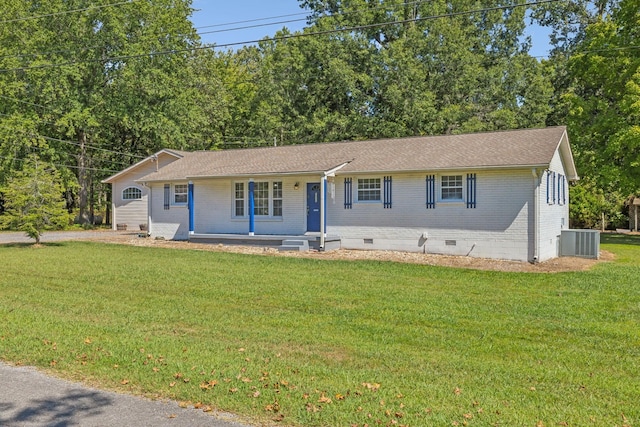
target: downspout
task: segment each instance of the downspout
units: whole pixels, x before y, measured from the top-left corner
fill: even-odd
[[[539,228],[538,224],[539,218],[539,205],[540,177],[538,173],[537,169],[533,168],[532,173],[534,180],[534,196],[533,219],[534,236],[533,261],[534,264],[538,262],[539,258]]]
[[[326,192],[327,178],[324,174],[321,179],[320,194],[321,203],[320,206],[320,225],[321,229],[320,238],[320,250],[324,250],[325,245],[326,229]]]
[[[255,184],[253,179],[250,179],[249,182],[249,236],[255,236],[255,221],[254,208],[255,204],[254,199],[254,192]]]
[[[152,205],[153,207],[152,200],[152,186],[149,186],[146,182],[145,185],[148,189],[148,206],[147,235],[149,236],[151,235],[152,227]]]
[[[194,225],[195,221],[194,208],[194,185],[192,181],[188,181],[188,201],[189,223],[189,235],[194,235]]]

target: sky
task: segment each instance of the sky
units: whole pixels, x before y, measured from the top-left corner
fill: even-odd
[[[192,18],[194,24],[204,43],[215,44],[224,49],[237,49],[243,45],[233,45],[226,47],[221,45],[258,40],[266,36],[271,36],[285,26],[292,32],[302,29],[306,24],[307,12],[299,6],[299,0],[193,0],[192,8],[196,9]],[[529,27],[528,34],[532,36],[533,44],[530,54],[536,57],[546,57],[549,48],[548,41],[548,31],[540,27]],[[251,26],[255,28],[243,28],[231,31],[231,29]],[[282,21],[296,21],[285,23]],[[262,18],[271,18],[266,21]]]

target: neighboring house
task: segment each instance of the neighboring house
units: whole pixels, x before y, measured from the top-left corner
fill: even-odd
[[[148,157],[103,181],[103,182],[112,184],[112,223],[115,230],[118,226],[130,230],[139,230],[140,225],[147,226],[149,217],[148,206],[148,197],[149,191],[138,179],[160,169],[184,156],[185,152],[166,149]]]
[[[324,249],[339,246],[343,248],[396,250],[532,261],[543,261],[558,256],[560,231],[568,227],[569,182],[578,179],[565,127],[455,135],[390,139],[184,153],[156,169],[149,170],[148,159],[106,180],[113,185],[115,225],[127,209],[120,201],[129,187],[144,189],[147,195],[150,235],[170,239],[198,240],[269,239],[276,241],[296,236]]]

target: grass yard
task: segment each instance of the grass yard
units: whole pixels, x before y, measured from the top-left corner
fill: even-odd
[[[412,426],[640,426],[640,237],[605,235],[602,248],[615,253],[617,261],[598,265],[589,272],[546,274],[489,272],[371,261],[332,261],[137,247],[91,243],[58,243],[37,248],[29,245],[0,246],[0,360],[39,366],[62,376],[105,387],[155,397],[168,397],[204,408],[208,406],[239,414],[256,424],[319,426],[407,425]]]

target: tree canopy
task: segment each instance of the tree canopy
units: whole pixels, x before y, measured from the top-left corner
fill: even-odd
[[[189,150],[225,148],[258,144],[296,144],[355,139],[470,132],[567,124],[582,183],[573,189],[582,214],[571,215],[577,224],[590,224],[605,211],[612,217],[620,213],[626,196],[640,193],[639,115],[639,0],[599,0],[541,1],[536,4],[506,1],[299,0],[300,6],[309,13],[307,26],[295,34],[284,28],[253,46],[224,51],[202,44],[190,20],[192,0],[135,0],[117,3],[106,0],[4,0],[0,29],[0,184],[24,167],[21,160],[35,151],[43,160],[58,163],[68,207],[76,210],[79,223],[91,222],[94,210],[104,209],[107,191],[98,181],[163,147]],[[551,30],[549,58],[532,57],[526,29],[533,24]],[[597,204],[586,194],[600,194]]]

